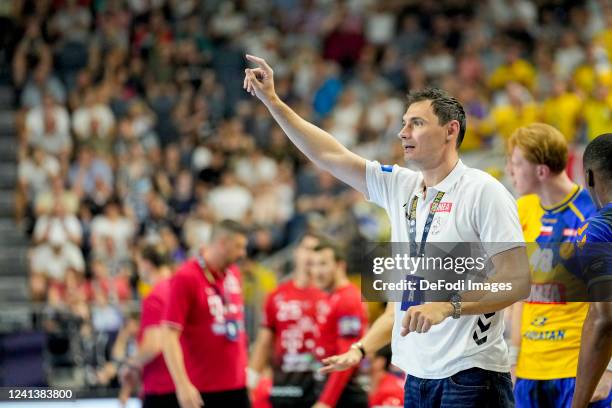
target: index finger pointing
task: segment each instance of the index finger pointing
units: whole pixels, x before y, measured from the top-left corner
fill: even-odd
[[[271,73],[272,69],[263,58],[258,57],[248,54],[246,54],[246,58],[250,61],[255,63],[265,70],[266,72]]]

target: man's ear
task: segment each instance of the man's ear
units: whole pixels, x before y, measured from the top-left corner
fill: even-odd
[[[542,164],[538,164],[540,165],[537,165],[536,170],[537,177],[541,179],[545,177],[546,175],[550,173],[548,166]]]
[[[593,171],[591,169],[587,169],[586,171],[586,175],[585,175],[587,186],[591,187],[595,187],[595,183]]]

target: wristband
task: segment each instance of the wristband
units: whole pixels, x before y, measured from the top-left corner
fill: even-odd
[[[513,345],[509,346],[509,357],[510,365],[513,366],[517,364],[520,348],[515,346],[511,346]]]
[[[260,378],[260,374],[250,367],[247,367],[246,371],[247,377],[247,388],[250,389],[254,389],[258,384]]]
[[[357,343],[353,343],[350,347],[352,349],[358,350],[361,354],[361,359],[363,359],[365,357],[366,353],[362,343],[360,342],[355,342]]]

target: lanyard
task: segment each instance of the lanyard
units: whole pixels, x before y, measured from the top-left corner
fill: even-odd
[[[204,257],[198,254],[196,257],[197,261],[205,276],[210,285],[221,300],[225,315],[226,303],[229,303],[229,301],[226,297],[224,292],[218,287],[213,274],[208,267],[204,258]]]
[[[420,248],[417,254],[416,233],[416,213],[418,200],[418,196],[416,194],[412,199],[410,205],[410,212],[405,214],[409,223],[410,254],[411,257],[420,256],[420,257],[424,256],[425,249],[425,245],[435,213],[445,193],[443,191],[439,191],[435,197],[426,220],[421,240]]]
[[[239,339],[240,325],[236,317],[227,317],[228,309],[229,309],[228,304],[230,304],[230,299],[226,295],[225,290],[222,291],[216,284],[213,274],[207,266],[204,257],[198,254],[196,257],[197,261],[210,285],[221,300],[224,323],[224,333],[226,338],[231,341],[235,341]]]

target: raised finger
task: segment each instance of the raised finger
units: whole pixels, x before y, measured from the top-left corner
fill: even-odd
[[[250,61],[256,64],[263,69],[268,73],[272,73],[272,69],[271,68],[263,58],[258,57],[248,54],[246,54],[246,58]]]

